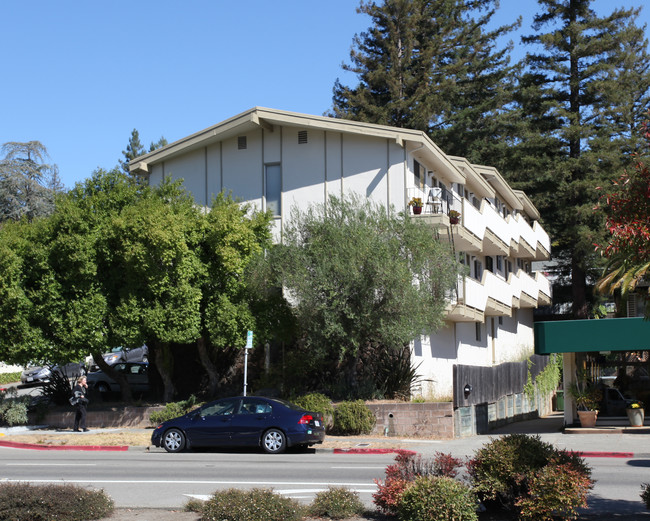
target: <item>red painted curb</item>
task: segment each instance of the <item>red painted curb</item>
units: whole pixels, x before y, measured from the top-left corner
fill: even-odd
[[[579,455],[583,457],[595,457],[614,458],[618,458],[629,459],[634,458],[634,453],[626,452],[618,452],[596,451],[574,451],[574,453]]]
[[[12,448],[39,450],[66,450],[89,451],[127,451],[129,446],[97,446],[87,445],[89,446],[45,445],[31,444],[6,441],[0,441],[0,446]]]
[[[415,455],[418,452],[414,451],[401,449],[392,449],[378,448],[374,449],[370,448],[369,449],[357,448],[350,448],[348,449],[334,449],[333,452],[335,454],[380,454],[399,453],[401,452]]]

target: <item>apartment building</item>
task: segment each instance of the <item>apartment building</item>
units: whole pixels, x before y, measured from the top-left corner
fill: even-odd
[[[456,291],[449,298],[445,328],[413,340],[413,363],[418,366],[422,382],[419,392],[426,396],[448,397],[452,396],[453,364],[488,365],[520,359],[534,350],[533,308],[550,304],[551,286],[544,274],[532,272],[532,261],[549,259],[550,239],[538,221],[539,214],[525,193],[512,189],[497,170],[491,167],[471,164],[463,158],[448,156],[422,132],[418,131],[257,107],[133,160],[130,165],[131,172],[148,178],[150,183],[156,184],[169,177],[182,180],[199,205],[209,205],[213,196],[223,191],[274,214],[274,236],[281,241],[282,228],[294,206],[305,209],[312,204],[325,202],[329,196],[355,193],[409,214],[428,224],[441,240],[450,242],[456,255],[468,266],[469,275],[459,278]],[[408,202],[419,197],[423,204],[417,215]]]

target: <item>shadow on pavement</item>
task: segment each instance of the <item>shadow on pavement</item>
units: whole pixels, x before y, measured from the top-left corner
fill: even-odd
[[[556,433],[561,431],[564,425],[563,412],[558,412],[545,417],[522,421],[515,422],[490,430],[488,434],[533,434]]]

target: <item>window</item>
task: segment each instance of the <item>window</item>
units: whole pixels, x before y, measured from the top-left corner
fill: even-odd
[[[221,400],[208,406],[205,406],[199,410],[200,416],[205,417],[224,415],[229,415],[233,414],[237,405],[238,405],[239,399],[235,398],[233,399],[229,399]]]
[[[496,260],[497,271],[500,272],[503,270],[503,258],[502,256],[498,256],[497,255]]]
[[[281,166],[278,164],[271,164],[269,165],[265,165],[265,189],[266,209],[271,211],[274,216],[281,216],[281,195],[282,191],[281,180]]]
[[[494,273],[494,262],[492,257],[490,256],[486,256],[485,259],[485,268],[489,271],[493,273]]]
[[[475,259],[474,262],[474,278],[477,280],[481,280],[483,269],[482,263],[477,259]]]
[[[482,339],[481,323],[477,322],[475,324],[475,329],[476,341],[479,341],[479,343]]]
[[[414,165],[413,169],[414,173],[416,187],[424,188],[425,171],[418,161],[414,160]]]
[[[244,398],[244,400],[241,408],[239,414],[268,414],[272,412],[271,406],[266,402],[262,400],[251,398]]]

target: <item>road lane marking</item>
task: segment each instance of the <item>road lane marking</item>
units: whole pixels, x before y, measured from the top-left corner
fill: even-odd
[[[331,469],[384,469],[387,467],[383,466],[332,466]]]
[[[312,498],[314,494],[327,491],[328,488],[321,487],[317,488],[284,489],[274,489],[273,491],[279,494],[291,496],[295,499],[308,499]],[[376,492],[377,490],[376,486],[371,486],[369,485],[364,488],[357,487],[353,488],[349,488],[349,490],[362,494],[368,494]],[[203,501],[209,501],[214,495],[194,494],[183,494],[184,496]],[[305,496],[295,494],[310,494]]]
[[[6,463],[5,466],[74,466],[98,466],[94,463],[77,463],[79,464],[71,463]]]
[[[298,482],[241,481],[211,480],[121,480],[99,479],[36,479],[24,478],[18,479],[0,478],[0,482],[21,482],[44,483],[88,483],[129,484],[197,484],[220,485],[245,485],[258,486],[260,485],[269,487],[280,486],[298,486],[302,485],[327,487],[331,486],[346,487],[372,487],[375,485],[368,483],[351,483],[329,482],[306,482],[302,481]]]

